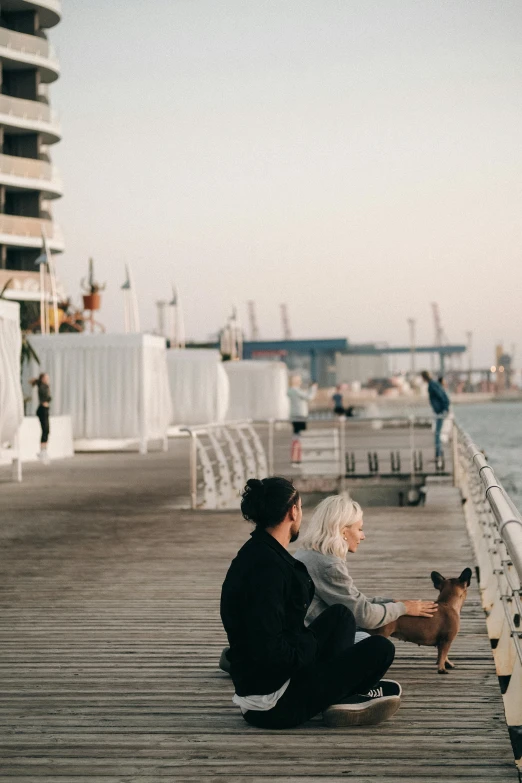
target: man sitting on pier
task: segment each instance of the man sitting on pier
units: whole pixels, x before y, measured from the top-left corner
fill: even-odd
[[[322,712],[326,724],[332,726],[369,725],[390,717],[399,709],[401,689],[397,682],[381,679],[393,661],[395,649],[390,641],[380,636],[373,636],[354,645],[356,626],[354,616],[348,608],[337,604],[329,607],[306,628],[304,620],[314,594],[314,585],[304,564],[293,558],[287,550],[289,544],[297,539],[302,518],[301,499],[293,484],[284,478],[272,477],[263,480],[249,479],[243,493],[241,507],[244,518],[255,523],[255,529],[230,566],[222,588],[221,615],[230,646],[227,656],[236,693],[233,698],[248,723],[259,728],[280,729],[295,727]]]

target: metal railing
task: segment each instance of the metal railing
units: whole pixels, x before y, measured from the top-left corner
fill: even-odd
[[[482,604],[487,616],[487,626],[503,697],[506,718],[518,766],[522,769],[522,589],[522,517],[489,464],[485,455],[459,426],[455,424],[453,436],[454,479],[462,494],[467,527],[476,552],[479,582]]]
[[[249,420],[245,420],[181,428],[181,432],[187,432],[190,437],[190,493],[192,509],[222,509],[238,507],[240,494],[248,478],[265,478],[269,472],[264,448],[258,434]]]
[[[216,423],[180,428],[191,436],[190,455],[190,492],[192,508],[208,509],[229,508],[237,505],[238,497],[248,478],[253,477],[263,478],[275,474],[275,428],[286,427],[290,430],[292,424],[286,419],[269,419],[271,420]],[[329,430],[313,427],[302,439],[306,447],[303,451],[302,476],[332,477],[337,481],[339,490],[344,489],[345,477],[354,473],[354,454],[346,452],[348,421],[341,419],[333,419]],[[416,484],[416,479],[426,474],[416,449],[415,432],[416,426],[425,422],[425,417],[401,416],[354,419],[354,423],[367,425],[373,429],[379,429],[383,426],[399,425],[408,430],[408,443],[405,468],[411,479],[412,492]],[[396,475],[401,472],[401,456],[399,451],[392,451],[390,455],[390,471]],[[381,473],[378,466],[377,454],[373,452],[370,473],[374,477]],[[255,426],[262,430],[261,434],[255,430]]]
[[[327,431],[311,427],[304,436],[304,440],[311,436],[309,441],[310,451],[318,453],[317,465],[320,472],[320,461],[328,462],[328,467],[324,475],[333,475],[336,471],[340,480],[351,471],[347,467],[351,455],[347,450],[347,434],[351,426],[367,425],[374,430],[396,426],[408,430],[409,434],[408,442],[409,470],[413,476],[424,473],[422,459],[422,455],[418,452],[415,434],[416,428],[431,424],[432,418],[412,414],[408,416],[402,415],[344,418],[331,416],[327,418],[309,420],[312,424],[321,426],[329,422],[331,426],[332,439],[330,447],[323,444],[316,449],[314,443],[314,430],[318,433],[317,437],[325,440]],[[270,419],[253,423],[268,426],[268,439],[267,454],[269,475],[273,475],[275,468],[274,435],[276,427],[286,425],[290,430],[291,424],[288,419]],[[396,460],[400,466],[400,454],[392,453],[389,458],[393,466],[390,471],[395,471]],[[315,454],[311,453],[310,462],[315,462]],[[445,467],[443,461],[439,472]],[[337,471],[334,464],[337,463]]]

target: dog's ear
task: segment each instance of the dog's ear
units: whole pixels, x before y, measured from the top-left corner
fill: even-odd
[[[445,580],[444,577],[438,572],[435,571],[431,572],[431,577],[433,584],[435,588],[440,590],[442,584]]]
[[[472,575],[472,571],[470,568],[466,568],[461,574],[459,578],[460,583],[465,583],[469,588]]]

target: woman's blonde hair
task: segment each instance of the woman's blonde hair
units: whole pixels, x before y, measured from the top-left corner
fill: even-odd
[[[353,525],[362,519],[363,513],[359,504],[350,498],[348,494],[329,496],[319,503],[302,538],[301,546],[305,549],[311,549],[329,555],[333,555],[345,559],[348,551],[348,544],[343,538],[341,531],[344,527]]]

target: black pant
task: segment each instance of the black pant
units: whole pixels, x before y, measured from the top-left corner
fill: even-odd
[[[41,440],[41,444],[47,444],[49,434],[50,430],[49,417],[49,407],[41,405],[39,405],[36,414],[39,419],[41,425],[42,433]]]
[[[271,710],[265,711],[248,710],[244,715],[245,721],[254,726],[267,729],[284,729],[294,727],[308,720],[332,704],[339,703],[345,698],[357,693],[365,693],[375,686],[393,662],[395,651],[394,644],[382,636],[372,636],[354,645],[356,626],[353,614],[347,607],[339,604],[331,606],[310,624],[318,642],[318,656],[313,664],[292,677],[286,691]]]

